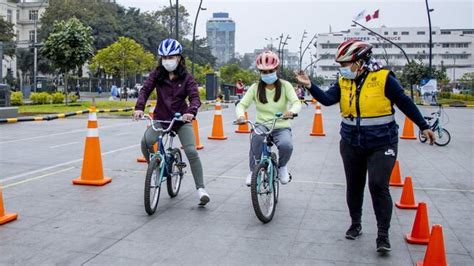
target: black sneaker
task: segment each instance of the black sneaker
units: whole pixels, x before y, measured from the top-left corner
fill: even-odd
[[[362,228],[360,224],[352,224],[348,230],[347,229],[345,238],[352,240],[358,239],[362,233]]]
[[[376,243],[377,246],[376,251],[379,252],[389,252],[391,251],[391,247],[389,239],[387,236],[379,236],[378,238],[377,236]]]

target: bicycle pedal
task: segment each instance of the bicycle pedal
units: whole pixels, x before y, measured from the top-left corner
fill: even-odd
[[[185,162],[179,162],[181,163],[177,163],[176,166],[181,169],[186,167],[187,166]]]

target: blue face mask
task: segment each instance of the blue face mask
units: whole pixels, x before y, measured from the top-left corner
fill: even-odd
[[[355,79],[357,75],[357,71],[352,72],[351,67],[353,65],[349,65],[351,66],[343,67],[339,68],[339,71],[342,77],[346,79]]]
[[[267,74],[261,74],[261,80],[267,84],[271,84],[275,83],[278,79],[276,71],[275,72]]]

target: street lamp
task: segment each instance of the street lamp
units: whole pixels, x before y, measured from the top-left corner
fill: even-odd
[[[305,29],[302,35],[302,38],[301,39],[299,48],[300,56],[299,69],[303,68],[302,67],[302,48],[303,42],[306,37],[307,32]]]
[[[430,9],[429,7],[428,0],[425,0],[426,8],[428,17],[429,29],[429,69],[430,79],[432,75],[432,37],[432,30],[430,12],[434,12],[434,9]]]
[[[281,65],[282,71],[283,73],[284,63],[284,48],[286,44],[287,46],[288,42],[286,42],[290,39],[292,39],[288,33],[287,35],[284,42],[282,42],[281,53],[281,63],[282,61]]]
[[[200,2],[196,15],[193,28],[193,32],[192,47],[192,75],[194,76],[195,50],[196,28],[197,22],[199,14],[201,10],[203,11],[207,10],[207,8],[203,8],[202,5],[203,0],[200,0]]]
[[[277,38],[269,37],[271,38],[264,38],[266,41],[270,41],[270,50],[273,51],[273,42],[274,40],[278,40],[278,36]]]
[[[176,35],[175,33],[176,37],[176,40],[179,41],[179,0],[176,0],[176,10],[175,25],[176,23],[175,27]]]

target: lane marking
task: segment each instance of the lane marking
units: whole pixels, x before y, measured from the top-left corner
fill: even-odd
[[[82,129],[73,130],[65,132],[51,134],[38,136],[26,138],[0,142],[0,145],[12,143],[25,141],[29,140],[33,140],[41,138],[64,135],[82,132],[87,132],[87,128]],[[106,129],[121,126],[125,125],[129,125],[131,121],[130,122],[117,124],[113,125],[105,126],[100,127],[100,129]]]
[[[443,188],[428,188],[414,187],[414,190],[433,191],[455,192],[461,192],[474,193],[474,190],[457,189]],[[344,186],[345,188],[346,184],[345,183],[331,182],[316,181],[304,180],[292,180],[291,183],[307,183],[314,184],[327,185],[340,186]],[[240,177],[236,176],[228,176],[220,175],[222,176],[212,175],[204,175],[204,177],[213,178],[218,178],[231,179],[240,180],[244,181],[245,177],[245,176]]]
[[[59,167],[82,161],[83,160],[82,158],[80,159],[73,160],[58,164],[46,167],[31,171],[13,176],[2,179],[0,179],[0,182],[5,182],[17,179],[34,174],[42,172],[53,169]],[[136,144],[128,146],[102,153],[102,156],[110,154],[129,149],[134,148],[140,146],[139,144]]]
[[[53,175],[71,170],[75,168],[76,167],[71,167],[64,169],[53,172],[39,176],[31,178],[14,183],[3,186],[3,188],[7,188],[15,186],[21,184],[36,180]]]
[[[80,142],[71,142],[69,143],[62,144],[51,146],[49,147],[51,148],[56,148],[69,145],[76,144]]]

